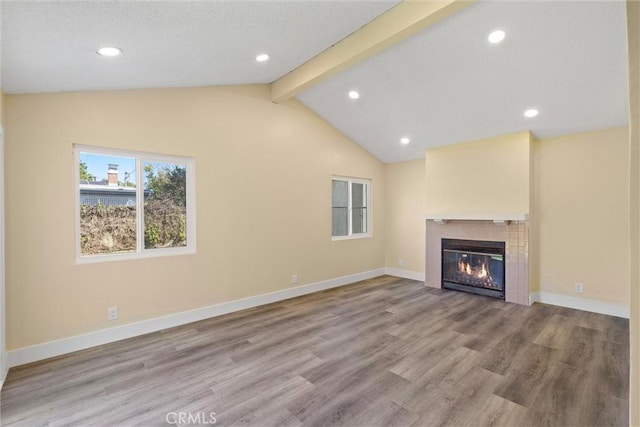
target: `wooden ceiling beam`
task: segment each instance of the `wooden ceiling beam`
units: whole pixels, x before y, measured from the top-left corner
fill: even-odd
[[[405,0],[365,25],[361,28],[300,66],[270,84],[272,101],[278,103],[293,97],[310,87],[409,37],[459,11],[472,4],[475,0],[445,0],[441,1],[423,0]]]

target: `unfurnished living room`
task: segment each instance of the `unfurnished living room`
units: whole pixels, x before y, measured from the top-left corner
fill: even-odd
[[[635,0],[584,1],[256,0],[44,1],[0,0],[0,190],[0,425],[5,426],[568,426],[640,426],[640,2]]]

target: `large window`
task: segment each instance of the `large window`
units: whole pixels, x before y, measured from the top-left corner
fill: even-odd
[[[371,217],[370,194],[371,181],[362,179],[342,178],[332,178],[332,236],[333,240],[362,237],[367,237],[371,235],[370,230]]]
[[[77,228],[77,257],[79,262],[85,262],[190,253],[195,252],[195,220],[194,161],[190,158],[146,153],[132,152],[84,146],[75,146]]]

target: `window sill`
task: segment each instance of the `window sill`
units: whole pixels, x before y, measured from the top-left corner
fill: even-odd
[[[371,238],[373,234],[369,233],[365,233],[367,234],[359,234],[348,236],[332,236],[332,241],[350,240],[367,238]]]
[[[146,252],[138,253],[103,254],[99,255],[93,255],[76,257],[76,265],[99,263],[118,261],[124,261],[142,259],[146,259],[173,256],[188,255],[195,254],[196,252],[195,248],[188,248],[182,247],[180,248],[170,248],[151,250],[147,250]]]

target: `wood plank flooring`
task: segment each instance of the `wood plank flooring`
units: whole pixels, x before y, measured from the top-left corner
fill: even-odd
[[[628,418],[629,334],[625,319],[540,304],[526,307],[480,296],[427,288],[418,282],[387,276],[203,321],[11,369],[1,394],[1,425],[60,426],[168,425],[184,412],[183,424],[210,424],[215,417],[215,425],[306,426],[627,426]]]

